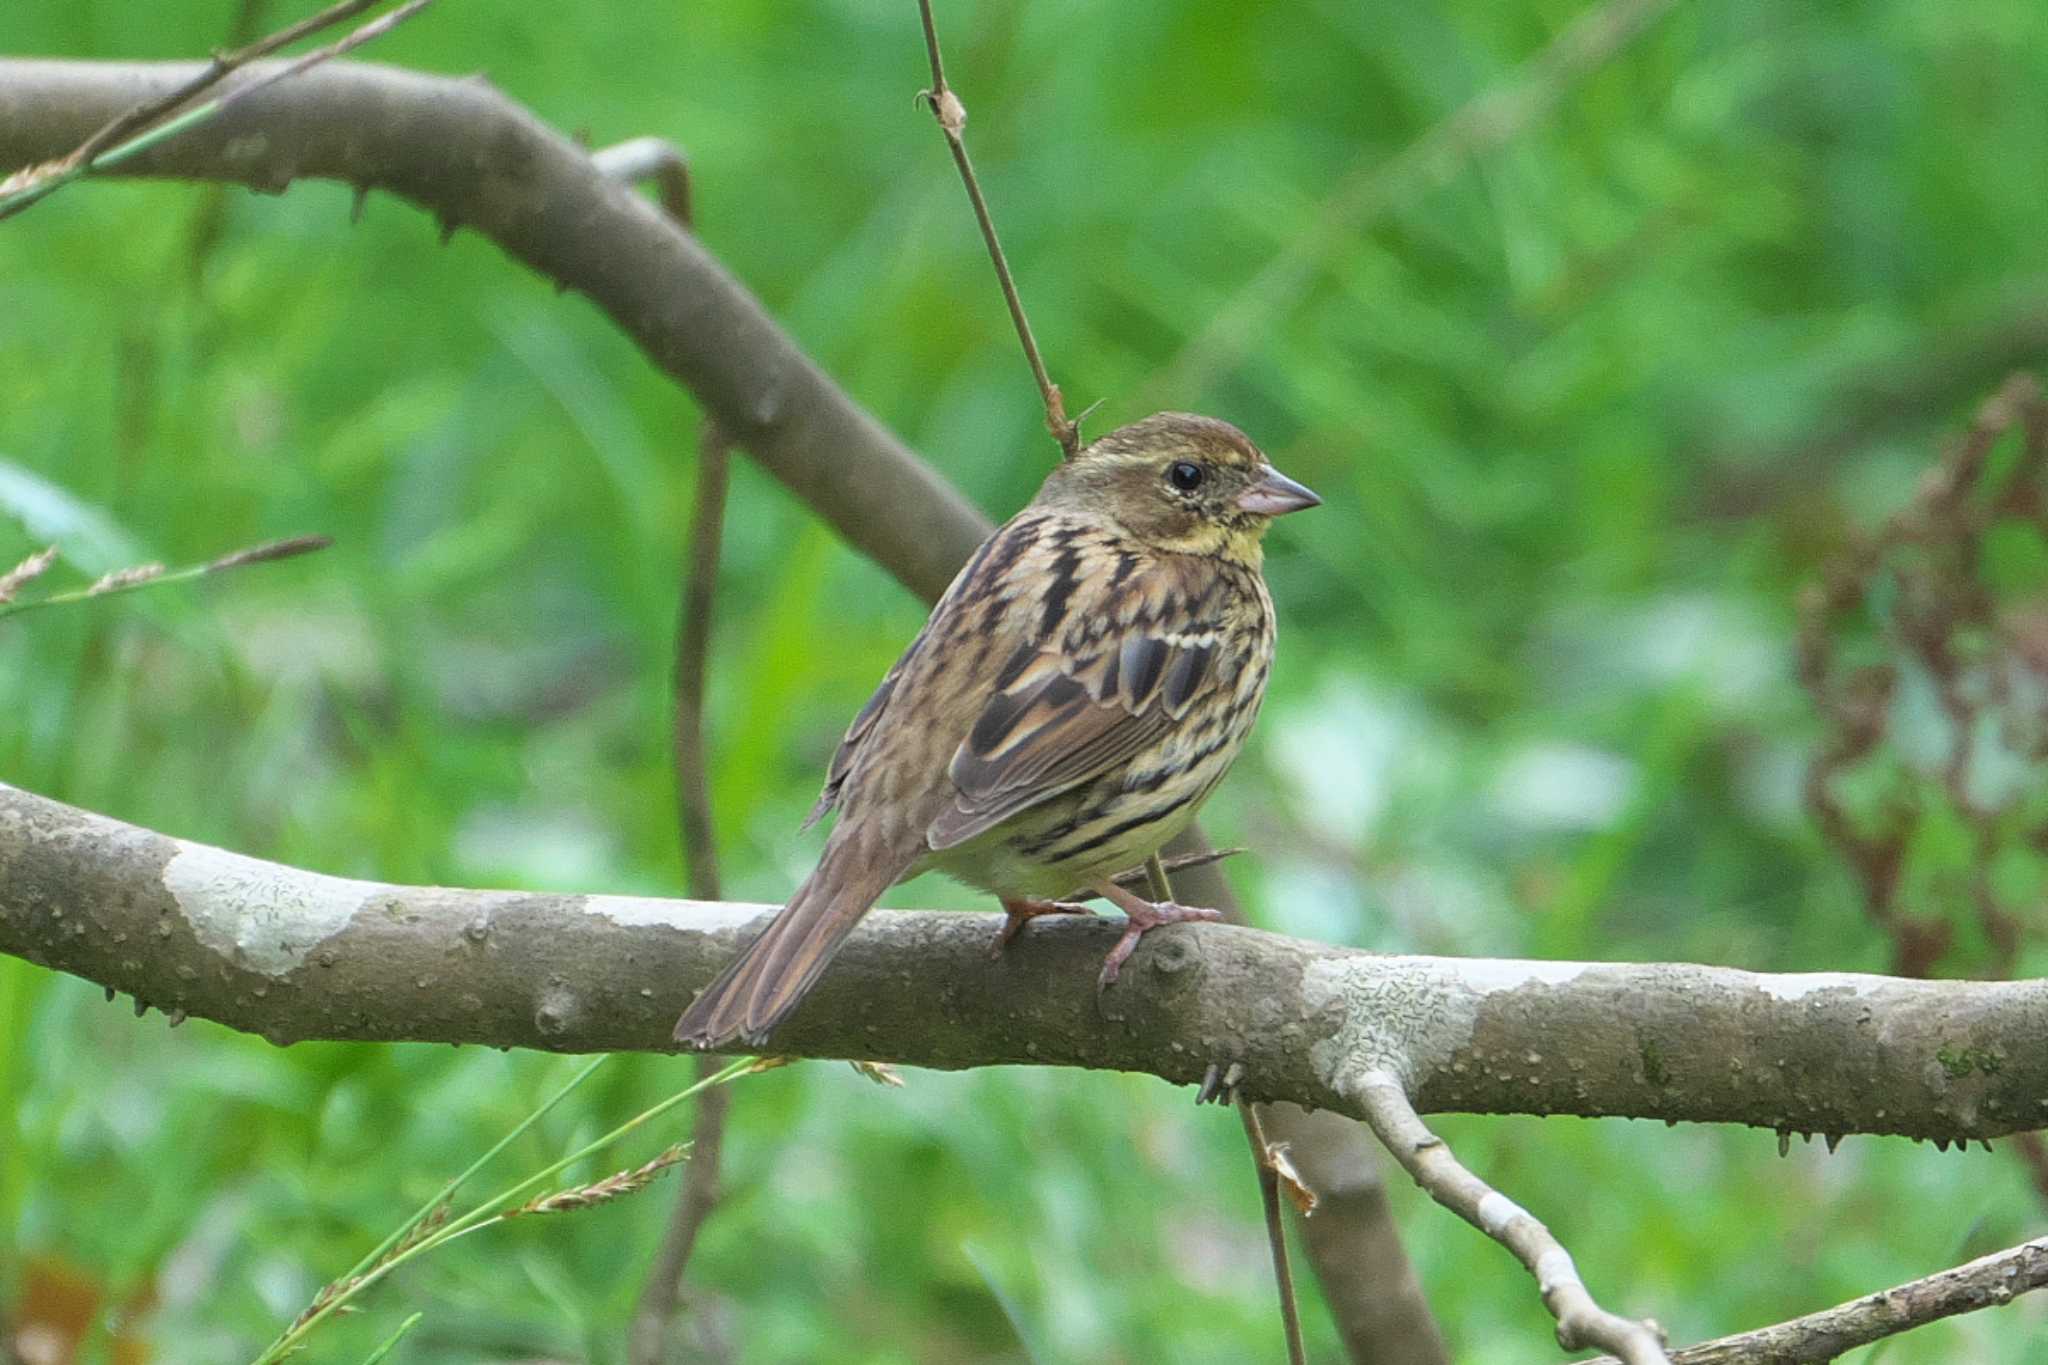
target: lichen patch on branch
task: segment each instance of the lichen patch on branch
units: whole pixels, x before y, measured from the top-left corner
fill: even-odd
[[[584,908],[590,913],[602,916],[623,927],[635,928],[665,925],[694,932],[714,932],[730,929],[741,929],[768,918],[761,906],[746,903],[697,900],[685,902],[653,898],[606,895],[592,895],[584,898]],[[678,917],[679,906],[686,906],[689,912],[686,919]]]
[[[1888,978],[1858,973],[1818,972],[1812,973],[1760,974],[1755,977],[1755,987],[1776,1000],[1794,1003],[1825,992],[1845,991],[1852,995],[1860,995],[1878,990],[1888,984]]]
[[[380,885],[287,868],[207,846],[183,842],[162,872],[162,880],[200,942],[238,965],[279,978],[301,965],[319,944],[344,930],[359,910],[387,889]]]
[[[1450,968],[1427,958],[1402,959],[1400,968],[1388,971],[1389,961],[1362,955],[1312,959],[1303,973],[1302,1003],[1315,1015],[1333,1008],[1339,1013],[1335,1031],[1310,1047],[1310,1060],[1322,1082],[1338,1093],[1350,1093],[1367,1072],[1386,1071],[1408,1080],[1420,1069],[1433,1069],[1469,1042],[1477,1022],[1477,994],[1463,989]]]

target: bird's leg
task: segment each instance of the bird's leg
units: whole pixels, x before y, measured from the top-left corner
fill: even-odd
[[[991,948],[990,958],[1000,957],[1004,949],[1031,919],[1047,914],[1095,914],[1091,906],[1077,902],[1048,900],[1024,897],[1000,897],[1001,903],[1007,916]]]
[[[1221,912],[1215,909],[1185,906],[1171,901],[1151,902],[1111,881],[1105,880],[1094,884],[1095,891],[1125,912],[1128,922],[1123,935],[1105,959],[1099,979],[1099,987],[1106,987],[1117,980],[1122,965],[1131,955],[1143,934],[1158,926],[1193,921],[1210,921],[1222,919]]]

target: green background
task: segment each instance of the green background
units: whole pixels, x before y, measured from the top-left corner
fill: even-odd
[[[1281,657],[1260,731],[1207,817],[1260,924],[1385,949],[1881,971],[1890,954],[1798,803],[1818,724],[1791,671],[1795,596],[1847,533],[1897,506],[1937,445],[2011,366],[2043,359],[2048,13],[2038,2],[1693,0],[1501,147],[1453,159],[1443,184],[1395,183],[1385,213],[1320,256],[1301,301],[1260,315],[1249,353],[1172,402],[1234,419],[1327,502],[1270,538]],[[698,413],[593,310],[403,204],[309,183],[278,199],[185,186],[80,185],[0,227],[0,567],[61,535],[60,587],[143,558],[186,563],[268,536],[324,532],[338,543],[318,558],[0,624],[0,779],[141,824],[330,873],[415,882],[665,894],[681,889],[668,744],[670,652]],[[745,1361],[1242,1361],[1280,1354],[1255,1190],[1236,1120],[1146,1077],[1004,1070],[878,1087],[817,1063],[743,1080],[727,1145],[729,1193],[690,1272],[699,1323]],[[1056,377],[1103,424],[1133,419],[1188,340],[1273,257],[1311,237],[1331,198],[1536,53],[1579,12],[1570,4],[991,0],[939,6],[975,154]],[[951,165],[913,95],[927,79],[911,0],[529,5],[443,0],[372,55],[448,74],[480,71],[552,124],[602,143],[658,133],[690,153],[702,237],[832,374],[998,518],[1028,499],[1052,452]],[[269,1046],[197,1021],[174,1032],[79,981],[0,959],[0,1321],[37,1276],[67,1273],[123,1301],[154,1287],[139,1333],[164,1361],[246,1360],[315,1290],[569,1074],[570,1060],[443,1047]],[[1753,1130],[1448,1116],[1440,1126],[1472,1166],[1551,1223],[1609,1307],[1658,1317],[1681,1342],[1795,1315],[2042,1232],[2042,1205],[2012,1156],[1852,1138],[1833,1156]],[[924,612],[744,461],[734,480],[708,728],[728,895],[775,901],[805,872],[819,839],[794,832],[838,733]],[[316,1344],[313,1359],[358,1359],[415,1307],[428,1315],[394,1360],[622,1359],[623,1328],[672,1196],[675,1181],[602,1210],[488,1232],[429,1259]],[[1460,1362],[1548,1357],[1550,1325],[1519,1267],[1396,1179],[1405,1239]],[[0,51],[100,58],[192,58],[225,40],[229,1],[20,0],[0,7]],[[527,1170],[682,1085],[684,1062],[621,1058],[510,1153]],[[2048,1322],[2033,1302],[1903,1337],[1861,1361],[2023,1360]],[[928,880],[892,903],[971,907],[970,895]],[[1311,1353],[1338,1352],[1309,1280]]]

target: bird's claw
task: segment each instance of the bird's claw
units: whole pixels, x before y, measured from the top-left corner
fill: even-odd
[[[1000,958],[1004,950],[1029,921],[1042,915],[1057,914],[1096,914],[1092,907],[1080,902],[1043,900],[1028,898],[1006,898],[1001,901],[1007,916],[990,948],[990,959]]]
[[[1104,990],[1118,979],[1122,965],[1129,959],[1143,935],[1156,927],[1177,923],[1221,920],[1221,911],[1212,908],[1184,906],[1172,901],[1149,902],[1133,897],[1123,904],[1127,915],[1127,925],[1122,936],[1105,959],[1098,981],[1098,990]]]

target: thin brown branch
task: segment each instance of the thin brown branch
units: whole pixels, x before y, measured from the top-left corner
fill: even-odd
[[[1307,295],[1323,265],[1379,218],[1416,195],[1447,183],[1474,157],[1509,143],[1539,122],[1579,80],[1601,68],[1675,4],[1677,0],[1605,0],[1582,13],[1546,47],[1520,65],[1504,80],[1473,98],[1390,159],[1359,163],[1323,204],[1316,220],[1220,306],[1200,333],[1186,343],[1149,390],[1155,400],[1199,393],[1244,356]]]
[[[704,416],[699,434],[697,482],[680,594],[681,602],[675,655],[673,761],[677,787],[679,832],[687,893],[698,900],[716,900],[722,897],[704,730],[705,694],[730,471],[730,444],[713,416]],[[694,1112],[692,1158],[643,1288],[630,1329],[629,1358],[633,1365],[658,1365],[669,1356],[668,1338],[682,1295],[683,1278],[701,1230],[719,1202],[723,1135],[731,1101],[729,1087],[709,1086],[698,1095]],[[639,138],[593,154],[593,161],[607,174],[626,183],[655,178],[665,210],[684,228],[693,227],[691,185],[686,159],[665,139]],[[715,1075],[721,1064],[707,1054],[696,1059],[699,1079]]]
[[[1557,1321],[1558,1344],[1568,1351],[1596,1347],[1612,1352],[1628,1365],[1671,1365],[1660,1331],[1653,1323],[1633,1321],[1600,1308],[1584,1284],[1569,1253],[1539,1220],[1468,1170],[1421,1120],[1400,1077],[1390,1070],[1375,1068],[1361,1073],[1350,1087],[1369,1125],[1398,1162],[1432,1198],[1510,1250],[1535,1277],[1543,1303]]]
[[[1060,389],[1050,378],[1030,326],[990,212],[964,144],[965,106],[947,83],[930,0],[918,0],[931,71],[931,87],[920,93],[945,137],[968,194],[1016,330],[1045,406],[1047,427],[1060,446],[1064,457],[1070,458],[1080,449],[1079,425],[1067,418]]]
[[[1450,1365],[1448,1351],[1402,1243],[1387,1191],[1378,1144],[1361,1123],[1329,1111],[1310,1113],[1288,1103],[1266,1106],[1262,1126],[1276,1145],[1284,1144],[1303,1181],[1317,1196],[1313,1216],[1301,1216],[1298,1224],[1306,1259],[1318,1278],[1341,1343],[1355,1365]]]
[[[1290,1365],[1305,1365],[1305,1354],[1281,1208],[1279,1174],[1273,1150],[1267,1140],[1253,1102],[1233,1092],[1242,1068],[1232,1067],[1224,1084],[1239,1112],[1256,1171]],[[1148,857],[1143,870],[1154,902],[1171,902],[1174,893],[1165,860],[1156,852]],[[1195,1100],[1199,1105],[1211,1097],[1211,1083],[1206,1079]]]
[[[704,700],[729,470],[729,447],[712,419],[707,418],[700,438],[698,480],[691,525],[689,558],[684,577],[676,662],[674,756],[686,884],[692,898],[715,901],[721,897],[703,725]],[[693,1130],[693,1156],[636,1309],[632,1327],[630,1358],[635,1365],[657,1365],[667,1357],[666,1341],[682,1295],[682,1281],[702,1228],[719,1203],[723,1135],[730,1104],[730,1090],[724,1086],[708,1088],[697,1098]],[[708,1054],[697,1058],[699,1076],[715,1073],[722,1063]]]
[[[633,1318],[628,1359],[635,1365],[658,1365],[669,1358],[670,1328],[681,1302],[683,1279],[701,1231],[722,1198],[721,1171],[723,1137],[730,1106],[729,1086],[713,1086],[697,1097],[690,1158],[682,1191],[672,1209]],[[698,1077],[715,1074],[724,1062],[707,1054],[697,1057]]]
[[[1357,1122],[1344,1116],[1283,1103],[1263,1106],[1260,1126],[1276,1142],[1286,1145],[1320,1195],[1369,1188],[1380,1195],[1375,1199],[1342,1198],[1315,1220],[1302,1222],[1306,1252],[1354,1365],[1450,1365],[1442,1335],[1403,1246],[1376,1164],[1383,1159]],[[1186,832],[1172,847],[1181,852],[1161,859],[1161,868],[1176,877],[1192,903],[1220,909],[1230,923],[1244,924],[1247,916],[1213,851],[1197,829]]]
[[[673,757],[678,786],[679,835],[685,866],[687,892],[693,899],[718,900],[721,896],[703,719],[714,602],[722,545],[723,520],[729,480],[730,448],[714,419],[706,419],[700,436],[697,484],[690,530],[690,549],[683,581],[681,617],[677,633]]]
[[[1821,1365],[1855,1349],[1951,1316],[2009,1304],[2016,1296],[2048,1286],[2048,1236],[1797,1319],[1689,1347],[1673,1353],[1673,1365]],[[1587,1365],[1615,1365],[1610,1357]]]
[[[1257,1170],[1265,1222],[1276,1281],[1290,1365],[1305,1365],[1306,1357],[1298,1308],[1289,1259],[1281,1205],[1280,1177],[1275,1154],[1265,1135],[1255,1106],[1249,1100],[1239,1100],[1237,1106]]]

